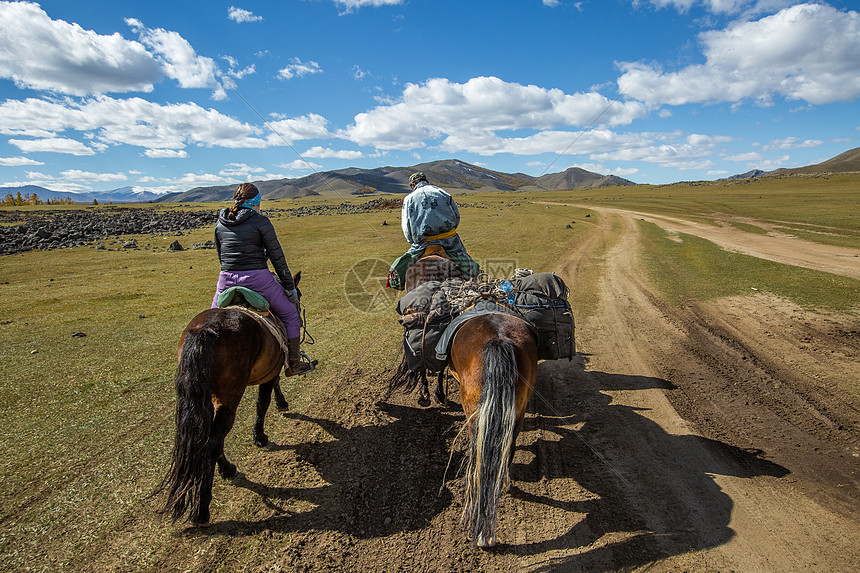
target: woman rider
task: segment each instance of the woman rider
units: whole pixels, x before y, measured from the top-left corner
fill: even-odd
[[[215,241],[221,268],[212,307],[217,308],[218,295],[229,287],[238,286],[249,288],[266,298],[272,311],[282,319],[288,335],[288,354],[285,374],[289,376],[308,373],[313,367],[301,360],[300,347],[300,334],[301,322],[296,305],[298,298],[296,287],[271,221],[259,213],[260,197],[258,189],[252,183],[242,183],[233,194],[234,206],[220,210],[215,230]],[[280,285],[268,269],[267,259],[271,261],[279,280]]]

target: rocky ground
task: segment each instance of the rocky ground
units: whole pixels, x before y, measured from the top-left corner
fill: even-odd
[[[0,210],[0,255],[12,254],[34,250],[46,250],[89,245],[98,248],[107,248],[104,242],[109,237],[119,238],[125,235],[182,235],[185,231],[215,225],[218,209],[189,211],[183,210],[160,210],[135,207],[106,206],[72,210],[28,210],[14,209]],[[400,209],[401,200],[378,199],[359,204],[327,204],[303,206],[289,209],[273,208],[263,210],[269,214],[280,214],[293,217],[313,215],[355,214],[379,210]],[[133,249],[138,247],[136,242],[116,240],[117,248]],[[215,247],[203,243],[197,247]]]

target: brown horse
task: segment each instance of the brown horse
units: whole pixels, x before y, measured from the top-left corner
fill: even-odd
[[[164,492],[164,503],[158,513],[168,514],[175,523],[188,511],[187,521],[197,524],[209,523],[215,465],[222,478],[229,479],[236,475],[237,469],[224,455],[224,442],[234,423],[240,400],[248,386],[259,385],[256,416],[253,432],[255,445],[262,447],[269,442],[264,430],[264,420],[274,391],[278,410],[286,410],[288,406],[279,386],[279,376],[285,362],[285,352],[271,331],[249,312],[233,308],[213,308],[205,310],[192,319],[181,336],[178,353],[179,360],[175,381],[177,395],[175,441],[169,469],[155,493]],[[297,273],[294,279],[297,286],[302,273]]]
[[[526,407],[536,382],[538,359],[537,338],[529,323],[511,314],[494,313],[479,315],[464,322],[453,337],[449,352],[448,367],[459,382],[461,401],[465,415],[470,443],[467,456],[462,524],[470,533],[477,547],[488,547],[496,544],[497,510],[500,498],[510,485],[509,471],[518,435],[521,430]],[[407,289],[428,280],[440,280],[439,262],[421,259],[406,272]]]

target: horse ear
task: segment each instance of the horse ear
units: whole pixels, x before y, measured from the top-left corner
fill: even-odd
[[[293,277],[294,282],[297,287],[300,281],[302,271],[298,271]]]

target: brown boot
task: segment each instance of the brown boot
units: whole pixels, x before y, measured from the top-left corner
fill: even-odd
[[[285,370],[285,376],[290,376],[306,374],[314,369],[309,363],[302,360],[300,349],[300,338],[296,338],[292,338],[287,340],[288,351],[287,364]]]

